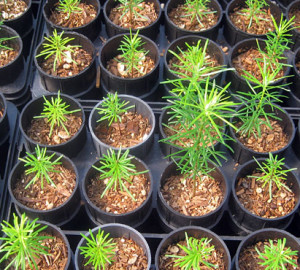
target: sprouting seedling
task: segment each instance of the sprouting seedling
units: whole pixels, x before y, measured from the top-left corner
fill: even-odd
[[[135,69],[138,73],[143,74],[142,68],[140,64],[138,63],[149,53],[143,47],[144,43],[141,38],[141,37],[138,36],[139,32],[138,30],[134,36],[132,33],[130,28],[130,34],[128,35],[124,35],[119,48],[118,47],[118,51],[120,51],[123,53],[119,56],[124,60],[116,60],[122,63],[126,68],[125,71],[131,74],[132,78],[133,77],[134,71]]]
[[[287,173],[291,171],[297,169],[295,168],[287,169],[283,169],[284,163],[284,158],[278,160],[278,156],[277,155],[273,156],[273,154],[269,152],[269,158],[266,159],[265,162],[260,163],[254,158],[259,167],[258,170],[262,174],[258,176],[253,175],[248,177],[250,177],[255,178],[257,182],[258,181],[263,183],[262,187],[268,186],[269,194],[269,202],[271,202],[272,198],[272,189],[275,184],[278,190],[282,188],[287,189],[285,190],[291,191],[290,189],[284,182],[286,179]]]
[[[17,38],[17,36],[12,36],[14,37],[1,37],[0,40],[0,50],[13,50],[13,48],[12,48],[7,45],[7,41],[12,40]],[[1,26],[3,25],[3,20],[1,20],[0,23],[0,28],[1,30]]]
[[[42,190],[43,188],[44,178],[47,182],[53,186],[56,186],[49,175],[49,174],[54,172],[58,173],[61,171],[55,170],[55,165],[59,165],[61,164],[60,160],[62,157],[62,155],[53,160],[52,160],[55,155],[55,153],[49,155],[46,153],[47,149],[45,148],[41,148],[41,150],[38,144],[35,148],[35,153],[33,154],[26,152],[26,157],[24,158],[19,158],[19,160],[25,163],[23,167],[28,167],[25,171],[25,175],[34,174],[33,178],[30,181],[26,186],[25,188],[27,188],[31,185],[35,183],[36,181],[40,181]]]
[[[46,118],[48,122],[50,125],[49,138],[50,136],[51,138],[54,127],[57,127],[62,126],[69,136],[69,132],[65,124],[67,120],[67,115],[75,113],[80,111],[80,109],[77,109],[69,111],[67,110],[70,105],[66,104],[66,102],[63,102],[62,98],[60,96],[60,90],[57,95],[57,97],[51,97],[51,100],[46,99],[45,95],[43,98],[44,98],[43,111],[40,116],[36,116],[33,118]]]
[[[146,170],[144,171],[137,171],[135,166],[132,162],[133,156],[128,157],[129,153],[128,148],[123,154],[121,147],[116,154],[111,148],[106,155],[104,153],[102,158],[100,158],[100,167],[92,166],[101,173],[100,180],[108,179],[106,186],[102,194],[101,193],[101,198],[111,189],[117,190],[118,186],[121,191],[125,190],[130,196],[134,201],[136,200],[127,187],[126,188],[125,182],[132,183],[132,178],[137,175],[143,174],[149,171]]]
[[[176,244],[186,253],[183,255],[165,255],[168,257],[176,258],[175,262],[175,266],[179,266],[181,270],[182,269],[187,270],[200,269],[201,265],[212,269],[216,269],[219,267],[209,262],[209,259],[212,255],[212,253],[215,249],[214,245],[210,244],[211,240],[205,237],[198,239],[193,237],[189,237],[185,231],[186,245]]]
[[[0,251],[3,255],[0,260],[0,262],[7,261],[8,263],[5,270],[12,269],[20,269],[25,270],[28,266],[32,269],[38,269],[36,262],[39,257],[48,255],[48,248],[43,245],[43,241],[47,239],[53,238],[49,236],[43,236],[39,234],[48,227],[46,226],[41,226],[41,224],[36,223],[38,219],[32,220],[34,221],[29,221],[25,214],[23,213],[20,220],[14,213],[13,216],[13,225],[6,221],[3,221],[1,225],[2,227],[2,232],[6,235],[0,238],[2,242],[0,247]]]
[[[258,263],[263,266],[264,266],[266,270],[286,270],[288,266],[292,266],[291,267],[296,269],[298,267],[297,260],[293,257],[297,256],[298,252],[297,250],[293,250],[289,247],[286,247],[286,238],[282,238],[284,239],[279,239],[276,241],[269,239],[269,244],[265,244],[264,247],[264,251],[260,252],[257,247],[255,248],[261,262]]]
[[[37,55],[36,56],[37,58],[43,56],[44,56],[44,59],[48,59],[49,57],[54,56],[53,69],[55,71],[58,63],[59,64],[62,60],[62,56],[63,57],[71,61],[76,64],[77,64],[75,60],[71,58],[71,53],[75,52],[74,51],[73,48],[78,48],[81,46],[77,45],[71,45],[67,43],[71,42],[75,38],[65,37],[63,38],[64,31],[62,31],[59,35],[56,30],[55,28],[52,36],[46,37],[45,36],[45,40],[42,45],[44,49]]]
[[[72,13],[80,13],[82,12],[82,8],[80,6],[79,8],[80,0],[59,0],[59,3],[56,10],[61,11],[67,14],[67,18],[69,19]]]
[[[116,243],[113,242],[113,238],[109,238],[109,233],[105,234],[105,233],[100,227],[95,237],[90,229],[89,232],[90,238],[81,233],[81,235],[87,242],[86,246],[79,247],[81,256],[82,254],[86,260],[87,259],[85,265],[92,265],[94,270],[105,270],[107,264],[111,264],[114,260]]]

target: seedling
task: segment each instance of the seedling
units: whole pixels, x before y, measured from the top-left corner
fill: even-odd
[[[149,19],[140,14],[140,11],[144,8],[140,4],[145,1],[143,0],[120,0],[118,1],[122,4],[121,5],[119,8],[122,12],[122,14],[120,18],[120,20],[127,14],[129,14],[129,23],[131,27],[130,29],[133,28],[135,28],[135,20],[143,18],[142,19],[148,20],[146,19]]]
[[[84,256],[87,261],[84,265],[92,265],[94,270],[105,270],[107,265],[107,264],[111,264],[114,260],[116,243],[113,242],[113,238],[108,238],[110,233],[104,234],[104,232],[100,227],[97,233],[95,238],[91,230],[89,230],[90,238],[81,233],[81,235],[87,242],[86,246],[79,247],[80,251],[80,254]]]
[[[120,148],[116,154],[112,149],[109,149],[107,155],[103,154],[103,157],[99,159],[101,167],[92,166],[101,173],[100,180],[108,179],[106,187],[101,195],[101,198],[111,189],[117,190],[118,188],[122,191],[125,190],[134,201],[136,200],[127,187],[126,188],[125,182],[132,183],[132,179],[135,175],[139,175],[148,172],[147,170],[143,171],[137,171],[135,165],[131,161],[134,157],[128,157],[129,153],[128,148],[122,155],[122,149]]]
[[[48,123],[50,123],[50,127],[49,136],[50,138],[52,135],[53,129],[56,127],[62,126],[69,136],[69,132],[65,124],[68,120],[66,116],[80,111],[80,109],[77,109],[70,111],[67,110],[70,105],[67,105],[65,101],[64,103],[60,96],[60,90],[57,95],[57,97],[51,97],[51,100],[46,99],[45,95],[43,98],[44,98],[43,111],[40,116],[36,116],[33,118],[46,118]]]
[[[54,160],[52,160],[55,155],[55,153],[48,155],[46,153],[47,149],[45,148],[40,149],[38,144],[35,149],[35,153],[33,154],[26,152],[26,157],[24,158],[19,158],[19,160],[25,163],[24,166],[29,168],[25,170],[25,175],[34,174],[33,178],[30,181],[26,186],[26,189],[37,181],[40,181],[42,190],[43,188],[44,178],[47,182],[53,186],[55,186],[55,185],[49,175],[50,172],[54,172],[58,173],[61,171],[55,170],[54,166],[56,165],[60,165],[61,164],[60,160],[62,157],[62,155],[57,158]]]
[[[28,266],[32,269],[38,269],[36,262],[40,256],[48,256],[48,248],[43,245],[43,241],[47,239],[53,238],[49,236],[43,236],[39,234],[48,227],[36,223],[38,219],[32,220],[34,221],[29,221],[25,214],[23,213],[20,220],[14,213],[13,216],[13,225],[4,220],[1,225],[2,227],[2,231],[5,235],[4,237],[0,237],[2,244],[0,247],[0,251],[3,255],[0,260],[0,262],[7,261],[8,263],[5,270],[12,269],[19,269],[26,270]]]
[[[269,244],[265,244],[264,247],[264,252],[260,252],[256,246],[256,252],[258,253],[259,257],[259,259],[263,262],[259,262],[259,264],[265,267],[265,270],[286,270],[288,265],[289,266],[294,269],[298,268],[297,260],[293,257],[297,256],[298,252],[297,250],[293,250],[289,247],[286,247],[286,238],[282,238],[284,239],[278,239],[277,241],[269,240]]]
[[[285,190],[291,191],[289,187],[285,184],[283,183],[286,179],[287,173],[293,170],[296,170],[296,168],[287,169],[283,169],[284,163],[284,158],[278,160],[278,156],[277,155],[273,156],[272,153],[269,153],[269,158],[265,160],[265,162],[260,163],[254,158],[259,167],[257,170],[263,174],[259,176],[248,176],[257,179],[255,180],[263,183],[262,188],[263,186],[263,188],[268,185],[269,189],[269,201],[267,202],[271,202],[272,198],[272,190],[274,185],[274,183],[279,191],[282,188],[287,189]]]
[[[71,53],[75,52],[74,51],[73,48],[78,48],[81,46],[77,45],[69,45],[68,43],[75,39],[74,38],[66,37],[63,38],[64,31],[62,31],[59,35],[56,30],[55,28],[52,36],[46,37],[45,36],[45,40],[42,45],[44,49],[37,55],[36,56],[37,58],[43,56],[45,60],[52,56],[54,56],[53,69],[55,71],[58,64],[62,61],[62,57],[63,57],[76,64],[77,64],[75,60],[71,58]]]
[[[67,19],[69,19],[72,13],[80,13],[82,12],[82,8],[79,7],[80,1],[81,0],[59,0],[59,3],[57,7],[57,10],[67,14]]]
[[[16,36],[12,36],[14,37],[1,37],[0,40],[0,50],[12,50],[14,49],[8,46],[7,45],[7,41],[12,40],[18,37]],[[1,30],[1,25],[3,25],[3,21],[0,21],[0,28]]]
[[[186,246],[178,243],[178,247],[182,249],[185,253],[185,255],[165,255],[168,257],[176,258],[174,266],[178,266],[182,269],[187,270],[200,269],[201,265],[210,269],[216,269],[219,267],[213,264],[208,261],[211,256],[212,258],[212,253],[215,249],[214,245],[211,245],[210,243],[212,239],[204,238],[199,239],[192,237],[188,237],[188,235],[185,231]]]

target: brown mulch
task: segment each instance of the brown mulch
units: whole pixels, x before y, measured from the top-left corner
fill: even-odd
[[[69,17],[67,13],[57,9],[59,3],[58,1],[49,18],[49,20],[55,24],[56,25],[68,28],[71,28],[80,27],[87,24],[96,18],[97,12],[97,11],[93,5],[91,5],[84,3],[79,3],[78,7],[82,9],[82,11],[78,11],[71,13]]]
[[[109,18],[113,23],[121,27],[127,28],[140,29],[150,25],[151,24],[157,20],[158,16],[158,15],[155,9],[154,3],[144,2],[143,2],[138,6],[141,8],[135,8],[135,11],[139,13],[142,16],[133,16],[132,24],[130,18],[130,13],[128,12],[124,14],[123,10],[122,9],[123,5],[119,4],[114,8],[110,11]]]
[[[49,138],[50,128],[51,126],[47,119],[48,118],[42,118],[32,119],[31,124],[26,133],[30,138],[40,144],[49,145],[55,145],[60,144],[66,142],[72,138],[78,131],[82,125],[82,116],[81,112],[65,115],[68,120],[64,123],[69,133],[69,135],[62,126],[54,126],[51,136]]]
[[[70,53],[70,57],[77,63],[75,63],[68,58],[62,57],[62,61],[56,64],[56,69],[54,72],[53,67],[54,59],[54,55],[45,60],[44,59],[41,63],[41,67],[44,71],[50,75],[61,77],[66,77],[73,76],[79,73],[89,66],[91,64],[92,60],[92,55],[83,49],[81,48],[72,48],[73,52],[74,53]],[[65,53],[69,54],[69,52],[65,50]]]
[[[168,14],[169,17],[172,22],[177,26],[182,29],[188,30],[191,31],[203,31],[208,29],[212,27],[217,24],[219,17],[216,11],[215,13],[213,9],[208,8],[202,11],[208,12],[213,12],[204,16],[203,17],[201,21],[202,25],[198,22],[196,18],[192,21],[191,22],[192,17],[188,11],[186,10],[186,6],[184,5],[178,5],[177,7],[171,10]],[[201,11],[200,9],[199,12]]]
[[[287,190],[283,187],[279,190],[274,182],[273,184],[272,193],[272,200],[270,201],[269,191],[269,187],[268,183],[264,188],[263,183],[253,178],[247,176],[239,179],[237,183],[235,188],[236,194],[239,200],[244,207],[252,213],[258,216],[265,218],[275,218],[280,217],[286,215],[291,212],[294,208],[296,203],[296,196],[294,193]],[[255,176],[261,176],[264,175],[260,172],[255,171],[250,175]],[[281,181],[285,182],[284,180]]]
[[[168,246],[167,248],[162,254],[159,258],[159,269],[162,270],[177,270],[184,269],[178,266],[174,266],[177,264],[175,262],[176,258],[166,257],[166,255],[185,256],[186,252],[175,243],[175,244]],[[208,267],[201,263],[198,269],[205,270],[212,269],[216,269],[223,270],[227,269],[224,260],[224,255],[220,250],[214,249],[211,254],[208,258],[207,262],[208,262],[218,267],[212,268]],[[183,246],[187,246],[187,243],[185,239],[184,241],[180,241],[177,243]],[[213,245],[209,244],[208,243],[207,247],[211,247]]]
[[[141,77],[147,74],[152,70],[154,69],[155,65],[155,61],[148,56],[145,56],[144,53],[140,56],[139,66],[137,70],[134,67],[132,71],[128,70],[128,67],[122,63],[125,60],[120,56],[122,55],[119,55],[115,58],[112,59],[107,62],[107,70],[109,71],[116,76],[118,76],[124,78],[136,78]]]
[[[255,248],[256,247],[259,251],[264,253],[265,248],[263,247],[266,245],[271,246],[267,238],[265,241],[260,241],[253,245],[247,247],[242,250],[239,257],[239,268],[242,270],[249,270],[253,269],[262,270],[266,269],[266,266],[261,266],[259,263],[263,262],[259,257]],[[293,270],[300,269],[300,264],[299,266],[298,260],[299,256],[292,256],[292,259],[296,260],[297,266],[296,268],[290,265],[285,264],[286,270]],[[273,243],[276,247],[277,243],[277,239],[275,240],[274,238]],[[284,249],[285,250],[287,249],[287,245]]]
[[[142,248],[133,240],[122,237],[123,238],[114,238],[113,242],[117,244],[115,249],[115,253],[114,260],[110,265],[106,263],[105,270],[147,270],[148,261],[147,257]],[[82,266],[82,270],[95,270],[90,264],[86,266]],[[82,264],[86,263],[85,259]]]
[[[49,210],[57,207],[65,202],[70,197],[74,190],[76,183],[76,176],[75,172],[65,168],[60,165],[54,165],[55,170],[59,170],[59,173],[55,172],[49,172],[50,177],[56,186],[57,187],[52,186],[43,178],[43,189],[41,188],[41,184],[39,180],[37,181],[26,189],[26,186],[31,180],[34,176],[33,174],[26,175],[23,173],[21,177],[12,188],[14,195],[18,201],[30,208],[42,210]]]
[[[297,29],[295,30],[299,31],[300,29],[299,30],[300,24],[300,10],[296,8],[295,8],[291,10],[290,9],[289,18],[292,18],[294,15],[295,17],[293,21],[294,22],[293,27],[297,27]]]
[[[287,145],[289,140],[287,135],[283,130],[283,129],[279,123],[275,120],[270,120],[270,123],[272,127],[272,129],[270,129],[267,125],[263,124],[260,125],[261,133],[261,137],[258,137],[258,134],[256,130],[255,132],[256,136],[252,135],[249,138],[246,134],[243,137],[238,134],[237,135],[238,138],[242,144],[251,149],[258,152],[271,152],[276,151],[281,149]]]
[[[26,2],[21,0],[13,1],[9,1],[1,0],[0,3],[0,20],[10,20],[16,18],[26,11],[27,7],[27,6]],[[7,2],[6,4],[4,3]]]
[[[220,184],[217,180],[207,176],[202,176],[202,178],[196,177],[196,191],[194,196],[194,185],[192,179],[187,179],[187,177],[182,175],[173,175],[167,179],[161,188],[161,193],[168,205],[178,212],[187,216],[201,216],[209,213],[215,210],[222,202],[224,198],[224,195],[220,187]]]
[[[0,118],[2,118],[4,113],[4,108],[0,108]]]
[[[259,13],[255,16],[262,18],[257,24],[253,18],[252,23],[250,28],[248,28],[248,26],[250,22],[250,17],[248,20],[248,14],[250,13],[242,14],[244,9],[247,7],[237,7],[239,8],[235,8],[233,12],[229,14],[230,19],[235,26],[243,31],[248,33],[251,34],[262,35],[275,30],[271,17],[271,13],[269,8],[266,8],[262,10],[264,11]]]
[[[149,122],[149,119],[145,118],[140,114],[133,112],[129,112],[121,115],[121,123],[114,123],[109,127],[106,121],[104,123],[100,122],[97,127],[96,125],[95,132],[96,136],[104,143],[117,148],[125,148],[133,146],[138,144],[146,140],[152,128]]]
[[[0,52],[0,67],[2,67],[10,63],[11,62],[18,56],[19,52],[13,49],[11,50],[1,49]]]
[[[150,190],[150,184],[145,175],[143,174],[132,176],[131,183],[124,180],[125,185],[135,199],[135,202],[131,197],[125,190],[121,191],[119,185],[115,191],[113,187],[109,190],[108,190],[102,198],[100,197],[105,189],[109,179],[100,179],[100,174],[94,178],[89,180],[87,184],[87,194],[90,200],[98,207],[104,211],[111,213],[118,214],[127,213],[134,210],[140,206],[147,198]]]

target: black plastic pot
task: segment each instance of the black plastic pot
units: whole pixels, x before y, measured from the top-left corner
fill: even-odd
[[[128,106],[134,105],[134,108],[132,108],[128,111],[133,111],[138,113],[142,115],[143,117],[148,118],[152,128],[149,134],[146,139],[142,142],[134,146],[126,148],[122,148],[122,151],[126,151],[128,148],[130,154],[139,158],[144,159],[147,154],[149,153],[152,146],[154,135],[155,121],[155,117],[153,112],[147,103],[138,98],[133,96],[123,95],[118,95],[121,101],[128,101]],[[118,148],[112,147],[104,143],[97,137],[95,133],[95,129],[98,124],[97,120],[101,118],[101,115],[99,115],[97,110],[101,105],[103,101],[100,101],[93,109],[90,115],[89,120],[89,129],[91,133],[94,145],[97,151],[98,156],[100,156],[104,153],[105,155],[109,149],[116,151],[120,150]]]
[[[160,191],[165,182],[170,176],[175,175],[179,175],[181,171],[177,170],[177,165],[172,161],[164,170],[161,176],[159,185],[158,189],[157,202],[157,211],[160,218],[161,223],[164,230],[168,232],[177,228],[184,226],[201,226],[210,229],[217,225],[220,220],[227,205],[229,194],[229,190],[226,178],[220,169],[216,167],[211,163],[208,165],[216,169],[209,174],[220,183],[220,187],[224,195],[224,199],[217,209],[205,215],[201,216],[190,216],[184,215],[176,211],[171,207],[167,204]]]
[[[240,233],[249,233],[256,230],[264,228],[271,228],[286,229],[292,220],[299,207],[300,202],[299,198],[300,194],[300,185],[298,180],[296,176],[292,171],[287,173],[287,178],[285,184],[295,193],[296,197],[296,203],[294,209],[288,214],[284,216],[276,218],[264,218],[259,216],[252,213],[243,206],[240,202],[237,196],[235,191],[237,183],[240,179],[252,174],[259,167],[255,160],[250,160],[241,166],[236,173],[232,185],[231,189],[232,189],[230,197],[229,206],[230,215],[235,225],[241,230]],[[257,159],[260,164],[265,161],[265,158]],[[289,169],[289,167],[285,165],[282,169]]]
[[[142,171],[149,170],[146,174],[147,181],[150,183],[150,188],[148,196],[141,206],[130,212],[122,214],[109,213],[99,208],[92,202],[88,196],[87,192],[87,188],[91,179],[98,176],[100,172],[92,167],[90,167],[85,176],[84,181],[82,181],[82,191],[83,197],[86,202],[86,206],[85,208],[88,214],[91,219],[95,224],[99,225],[107,223],[118,223],[125,224],[134,228],[136,228],[142,224],[149,216],[151,212],[152,208],[153,180],[152,175],[148,167],[144,162],[137,158],[133,158],[132,162],[136,167],[136,171]],[[99,162],[98,160],[92,165],[99,167]],[[102,182],[103,180],[98,179]],[[99,193],[99,198],[101,195]]]
[[[255,245],[256,243],[270,239],[274,240],[277,239],[281,239],[286,238],[286,247],[290,247],[293,250],[297,250],[299,255],[300,249],[300,243],[298,239],[294,236],[288,232],[285,231],[272,228],[273,229],[262,229],[254,232],[249,235],[242,240],[238,247],[234,261],[233,269],[237,269],[238,270],[240,269],[239,264],[239,258],[242,251],[249,246]],[[300,262],[299,257],[298,259],[298,265]]]
[[[243,0],[232,0],[227,6],[225,15],[226,21],[225,19],[224,30],[224,38],[225,36],[227,42],[232,46],[237,43],[245,39],[254,38],[258,38],[265,39],[267,35],[260,35],[250,34],[241,30],[234,25],[230,19],[229,14],[233,12],[236,8],[243,6],[245,6],[245,1]],[[277,25],[280,21],[281,14],[281,10],[279,6],[269,0],[265,0],[269,4],[270,11],[277,23]]]
[[[119,1],[111,0],[107,0],[109,1],[106,1],[103,8],[104,20],[106,27],[106,31],[109,38],[113,37],[119,34],[123,34],[128,33],[130,32],[129,28],[127,28],[121,27],[113,23],[109,18],[109,17],[111,10],[119,4]],[[161,15],[162,13],[160,3],[158,0],[148,0],[145,2],[150,3],[154,3],[154,5],[156,12],[158,16],[157,20],[148,26],[143,28],[139,28],[139,34],[147,37],[151,39],[151,40],[155,40],[159,32],[160,28]],[[132,33],[136,33],[138,29],[132,29]]]
[[[148,56],[152,58],[155,62],[155,67],[147,74],[141,77],[132,79],[124,78],[114,75],[106,69],[107,62],[122,53],[118,49],[120,45],[124,35],[122,34],[113,37],[106,42],[103,46],[100,51],[101,84],[108,92],[118,92],[118,94],[122,94],[133,95],[139,97],[152,93],[154,88],[158,88],[159,70],[159,61],[160,57],[158,49],[156,44],[151,40],[143,36],[140,36],[144,44],[143,47],[148,52]]]
[[[164,237],[160,243],[156,251],[155,256],[155,270],[166,270],[159,267],[159,260],[160,256],[164,253],[169,246],[173,246],[177,244],[177,243],[186,239],[185,232],[189,237],[193,237],[198,239],[205,238],[211,239],[210,244],[214,245],[215,249],[219,251],[224,254],[223,259],[227,270],[231,270],[231,257],[228,249],[226,245],[222,239],[218,235],[211,231],[207,229],[201,227],[191,226],[186,226],[188,227],[183,227],[173,231]]]
[[[92,229],[92,232],[94,236],[95,237],[100,227],[105,233],[105,234],[109,233],[110,234],[109,238],[116,238],[123,237],[129,239],[131,239],[137,243],[144,251],[144,252],[148,259],[148,265],[146,270],[149,270],[151,265],[151,253],[148,244],[145,239],[139,232],[132,228],[126,225],[122,224],[106,224]],[[80,253],[79,247],[87,245],[86,240],[82,237],[76,249],[75,256],[75,269],[77,270],[81,270],[84,268],[82,268],[84,257]],[[86,237],[90,237],[90,233],[86,233]]]
[[[6,85],[14,82],[19,75],[23,70],[24,66],[24,60],[22,52],[23,48],[23,44],[22,40],[16,31],[9,27],[2,25],[0,31],[0,38],[9,37],[17,37],[8,41],[7,40],[7,45],[12,48],[14,48],[17,52],[18,50],[18,54],[14,60],[4,66],[0,67],[0,89]],[[6,91],[2,91],[0,92],[4,92]]]
[[[41,210],[30,208],[26,206],[16,199],[13,193],[13,190],[16,183],[21,180],[21,176],[25,169],[23,161],[19,161],[14,167],[11,172],[8,181],[8,190],[13,203],[15,204],[16,210],[20,216],[23,212],[31,219],[39,218],[40,220],[47,221],[56,225],[61,226],[69,221],[76,215],[79,210],[80,206],[80,201],[79,180],[78,173],[77,169],[72,161],[67,157],[63,155],[61,159],[62,165],[66,168],[75,172],[76,176],[76,184],[74,189],[70,197],[64,203],[57,207],[49,210]],[[55,154],[51,160],[54,160],[63,154],[57,153],[58,152],[47,151],[46,154],[50,155],[54,152]]]
[[[227,82],[231,82],[230,88],[231,94],[236,95],[238,91],[247,93],[248,92],[253,92],[247,83],[247,82],[234,68],[234,66],[232,62],[233,59],[239,55],[253,48],[257,48],[257,42],[258,42],[261,49],[264,50],[265,46],[266,46],[264,40],[262,39],[248,39],[237,43],[231,50],[229,54],[229,67],[234,69],[226,72],[226,80]],[[273,83],[269,85],[275,86],[279,86],[278,89],[274,89],[271,91],[276,91],[276,90],[280,91],[279,87],[283,85],[285,83],[285,79],[278,79]],[[288,66],[284,66],[284,75],[282,76],[287,76],[290,72],[290,67]],[[289,64],[288,56],[286,60],[285,59],[285,64]],[[256,84],[250,82],[251,86],[255,86]]]
[[[228,143],[233,150],[231,154],[234,160],[240,164],[242,164],[248,161],[253,159],[253,157],[258,158],[268,157],[270,153],[266,152],[258,152],[251,149],[245,146],[240,142],[231,126],[229,129],[229,134],[233,140],[229,140]],[[271,152],[274,155],[276,155],[281,158],[285,153],[290,146],[295,136],[295,127],[293,121],[287,112],[283,109],[280,110],[276,108],[274,110],[275,115],[282,120],[277,120],[282,127],[284,132],[288,135],[288,142],[286,146],[279,150]],[[235,124],[239,120],[236,116],[231,118],[230,122]],[[270,106],[266,106],[265,112],[271,112]],[[237,111],[241,109],[243,105],[239,107],[238,106]]]
[[[294,95],[298,98],[300,98],[300,72],[297,66],[297,62],[299,62],[300,60],[300,48],[298,48],[295,52],[292,62],[293,67],[292,67],[291,71],[291,75],[292,75],[289,79],[290,83],[291,81],[290,87]]]
[[[75,38],[67,44],[72,45],[78,45],[92,55],[92,61],[90,65],[78,74],[72,76],[66,77],[61,77],[50,75],[43,70],[40,65],[43,60],[43,57],[36,57],[43,49],[42,45],[44,40],[38,45],[35,51],[34,57],[34,61],[40,76],[41,82],[46,91],[53,92],[58,92],[59,90],[63,93],[68,95],[75,96],[87,91],[90,87],[90,85],[94,83],[96,75],[96,64],[95,60],[96,56],[95,48],[92,42],[87,38],[85,36],[75,32],[64,32],[63,37]]]
[[[0,91],[0,110],[4,109],[3,110],[3,114],[1,118],[0,119],[0,146],[2,146],[7,140],[9,136],[9,132],[10,128],[8,119],[7,104],[6,100],[3,94]]]
[[[35,116],[38,116],[42,113],[43,109],[44,100],[43,96],[37,98],[29,102],[24,108],[21,113],[19,125],[22,134],[25,139],[26,147],[28,151],[33,151],[38,143],[41,147],[47,147],[48,150],[60,152],[70,157],[76,156],[81,150],[85,144],[86,140],[86,134],[85,115],[82,107],[78,101],[68,95],[60,94],[60,98],[69,105],[68,110],[72,110],[79,109],[82,111],[77,113],[81,115],[82,121],[82,125],[76,134],[68,141],[60,144],[54,145],[50,145],[40,144],[33,140],[27,135],[27,131],[31,124],[31,122]],[[48,100],[57,97],[57,94],[49,94],[44,96]]]
[[[180,37],[188,35],[197,35],[205,37],[212,40],[216,41],[218,34],[219,30],[222,26],[222,21],[223,15],[222,8],[219,3],[215,0],[211,0],[207,5],[211,9],[216,11],[218,16],[218,22],[214,26],[209,29],[201,31],[191,31],[180,28],[171,21],[168,15],[171,11],[179,5],[185,4],[185,0],[169,0],[166,5],[165,8],[165,31],[168,41],[172,41]]]
[[[287,8],[285,14],[287,20],[289,20],[292,18],[291,13],[292,12],[293,12],[296,10],[300,11],[300,0],[293,1],[289,1],[287,0],[286,2],[290,3]],[[300,45],[300,35],[299,28],[297,29],[293,29],[291,30],[292,38],[292,42],[293,42],[290,46],[291,50],[297,50]]]
[[[87,24],[80,27],[69,28],[60,26],[55,24],[50,20],[49,19],[52,13],[55,9],[59,1],[57,0],[47,0],[43,8],[43,16],[45,20],[47,28],[50,33],[55,29],[57,29],[59,33],[60,32],[65,31],[73,31],[81,34],[86,36],[88,38],[93,41],[97,38],[100,32],[101,28],[100,8],[100,4],[99,0],[88,0],[80,1],[90,5],[94,6],[97,12],[96,16],[92,21]]]
[[[286,7],[293,2],[295,1],[293,0],[277,0],[277,2],[278,2],[285,7]]]

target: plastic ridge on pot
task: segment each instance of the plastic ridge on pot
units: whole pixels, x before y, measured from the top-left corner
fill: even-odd
[[[2,110],[3,108],[2,116],[0,119],[0,146],[4,144],[7,140],[9,136],[9,132],[10,128],[8,119],[7,104],[6,100],[3,94],[0,91],[0,110]]]

